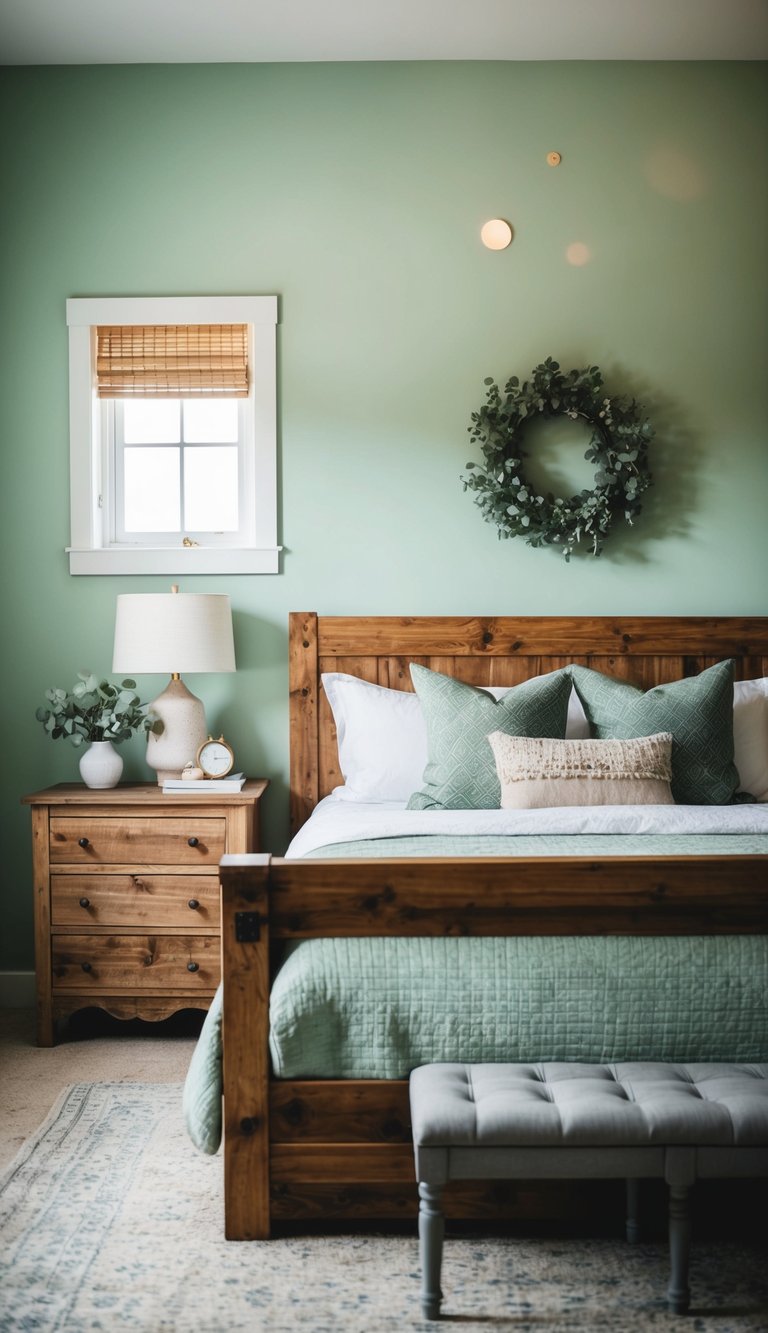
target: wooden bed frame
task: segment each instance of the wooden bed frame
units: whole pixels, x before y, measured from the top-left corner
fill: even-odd
[[[230,1239],[266,1238],[273,1223],[416,1217],[416,1197],[405,1080],[272,1080],[268,1052],[268,1008],[272,945],[306,937],[357,936],[764,933],[768,893],[764,856],[570,858],[566,857],[288,861],[264,856],[226,857],[221,866],[224,1081],[224,1156],[226,1235]],[[320,686],[320,672],[341,671],[396,689],[411,689],[408,664],[413,661],[477,685],[510,685],[575,661],[646,687],[698,673],[723,658],[735,657],[737,678],[768,676],[768,618],[594,618],[327,617],[295,613],[290,616],[291,818],[293,832],[307,819],[319,799],[341,782],[331,713]],[[505,1189],[503,1201],[487,1186],[460,1185],[447,1201],[448,1215],[468,1217],[552,1215],[540,1199],[540,1187]]]

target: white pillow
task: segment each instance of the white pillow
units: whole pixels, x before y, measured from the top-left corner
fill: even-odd
[[[740,778],[740,789],[750,793],[763,802],[768,801],[768,677],[754,680],[734,682],[734,736],[735,762]]]
[[[335,788],[334,794],[346,800],[363,802],[406,801],[420,785],[428,757],[426,728],[420,703],[415,693],[382,687],[343,673],[323,673],[321,679],[335,720],[340,767],[346,785]]]
[[[415,693],[382,687],[344,673],[323,673],[321,679],[333,714],[336,727],[339,762],[345,785],[334,789],[334,794],[341,799],[360,802],[405,801],[421,786],[428,757],[427,733],[420,701]],[[570,695],[566,738],[588,737],[589,731],[586,717],[575,690]],[[486,687],[496,700],[508,693],[509,687]]]

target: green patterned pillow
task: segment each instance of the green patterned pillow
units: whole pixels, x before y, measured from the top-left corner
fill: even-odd
[[[599,739],[626,739],[666,732],[673,733],[671,793],[677,803],[723,805],[733,802],[740,778],[734,763],[733,718],[733,660],[728,660],[705,670],[697,676],[654,687],[646,692],[627,683],[578,665],[568,668],[590,725],[591,735]]]
[[[513,688],[498,702],[486,691],[412,663],[410,669],[413,683],[421,704],[427,730],[429,760],[424,771],[422,790],[411,795],[407,808],[413,810],[440,809],[487,809],[500,807],[501,794],[493,753],[487,738],[491,732],[499,730],[509,735],[564,738],[571,682],[567,672],[561,671],[533,679]]]

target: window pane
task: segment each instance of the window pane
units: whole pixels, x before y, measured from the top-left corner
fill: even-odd
[[[190,443],[236,443],[238,439],[238,403],[236,399],[195,399],[183,401],[184,419],[184,440]]]
[[[236,447],[197,447],[184,449],[184,479],[185,527],[192,531],[206,531],[213,532],[236,531],[239,527],[238,500],[238,451]]]
[[[126,443],[140,444],[149,443],[178,443],[180,439],[180,399],[126,399],[123,404],[124,439]]]
[[[125,448],[124,453],[124,524],[126,533],[157,532],[180,532],[180,448]]]

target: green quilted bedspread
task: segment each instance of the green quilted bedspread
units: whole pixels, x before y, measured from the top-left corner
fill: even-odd
[[[280,1077],[404,1078],[415,1065],[437,1060],[481,1062],[559,1060],[765,1061],[768,1057],[768,936],[715,937],[611,937],[376,939],[321,939],[291,945],[273,984],[270,1007],[270,1043],[274,1072]],[[192,1139],[206,1152],[217,1150],[221,1115],[220,994],[207,1016],[185,1086],[185,1114]],[[677,841],[690,851],[760,852],[765,846],[758,837],[655,838],[599,837],[590,855],[635,851],[651,854],[673,853]],[[419,838],[327,846],[319,856],[453,855],[452,839]],[[462,854],[477,855],[508,853],[496,839],[460,839]],[[557,854],[559,840],[573,848],[573,839],[546,838],[548,854]],[[514,839],[517,854],[530,854],[523,837]]]
[[[423,856],[443,857],[480,856],[578,856],[596,857],[620,855],[668,856],[675,855],[759,855],[768,852],[766,834],[747,834],[651,835],[641,834],[518,835],[511,837],[472,835],[433,837],[415,835],[329,844],[313,852],[311,859],[329,859],[363,857],[400,857]]]

